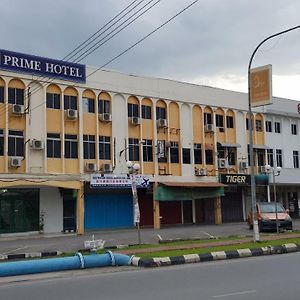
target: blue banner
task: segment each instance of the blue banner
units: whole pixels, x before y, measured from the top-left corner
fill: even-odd
[[[0,69],[17,72],[26,73],[37,76],[46,77],[57,78],[70,81],[81,82],[86,82],[86,74],[85,65],[68,62],[24,54],[14,52],[0,49]]]

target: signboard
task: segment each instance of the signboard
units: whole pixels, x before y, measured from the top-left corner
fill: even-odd
[[[132,178],[126,175],[121,175],[101,174],[91,174],[90,181],[90,187],[93,188],[132,188]],[[135,175],[135,179],[136,185],[139,188],[148,188],[149,184],[149,179],[147,176],[143,175]]]
[[[68,62],[46,58],[9,51],[0,49],[0,69],[16,72],[25,73],[29,74],[49,78],[47,77],[57,78],[70,81],[81,82],[86,82],[86,74],[85,65]]]
[[[271,104],[272,102],[272,67],[271,65],[268,65],[260,67],[252,69],[251,68],[250,75],[250,98],[251,106],[254,107]]]
[[[251,183],[251,179],[250,175],[242,174],[220,174],[220,182],[227,185],[250,185]]]

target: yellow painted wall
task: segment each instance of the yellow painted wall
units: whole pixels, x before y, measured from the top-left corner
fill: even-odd
[[[225,137],[226,123],[226,119],[225,112],[221,109],[219,108],[217,109],[215,114],[222,115],[223,117],[223,126],[224,132],[220,131],[220,129],[219,128],[215,126],[216,137],[218,142],[225,142]],[[217,120],[214,120],[214,124],[216,121]]]
[[[74,174],[79,173],[79,160],[77,159],[65,159],[65,173],[70,174]]]
[[[180,157],[182,146],[181,148],[180,137],[180,113],[178,104],[174,102],[171,102],[169,106],[169,131],[170,141],[173,141],[178,142],[179,156],[179,162],[178,164],[172,163],[170,163],[171,172],[173,176],[180,176],[181,174],[181,164]]]
[[[47,119],[47,133],[61,133],[62,131],[62,127],[61,110],[51,109],[47,109],[46,117]]]
[[[99,123],[99,135],[102,136],[112,136],[112,123],[110,122],[104,122],[98,121]],[[106,100],[111,101],[111,98],[109,94],[105,92],[101,92],[98,97],[98,99]]]
[[[47,161],[47,169],[48,173],[62,173],[62,160],[58,158],[48,158]]]
[[[140,140],[140,125],[134,126],[136,125],[132,125],[129,118],[128,119],[128,136],[131,138],[135,138]],[[128,99],[128,103],[139,105],[139,102],[137,98],[133,96],[130,96]]]
[[[4,156],[0,156],[0,173],[4,173],[5,171],[5,160]]]
[[[96,111],[96,96],[94,92],[90,90],[85,90],[83,93],[83,98],[87,98],[94,99],[94,101],[95,113],[88,113],[84,112],[83,115],[83,134],[96,135],[96,127],[98,118],[98,114]]]
[[[256,114],[255,119],[256,120],[260,120],[262,124],[262,131],[260,132],[256,131],[256,144],[260,145],[264,145],[265,143],[264,126],[264,119],[262,115],[260,114]]]
[[[228,110],[226,115],[228,116],[232,116],[233,118],[233,127],[235,128],[227,128],[227,125],[225,129],[226,131],[227,138],[226,142],[228,143],[232,143],[232,144],[236,143],[236,132],[238,129],[236,128],[236,124],[235,115],[233,111],[232,110]],[[225,121],[226,123],[226,120]]]
[[[155,170],[154,163],[152,162],[144,162],[143,165],[143,173],[146,174],[150,175],[155,174]]]
[[[65,134],[78,134],[79,128],[79,118],[78,118],[75,120],[69,120],[69,119],[65,117],[64,119],[65,121]],[[71,87],[67,87],[64,91],[64,95],[72,96],[76,96],[77,98],[77,107],[79,106],[78,99],[78,93],[75,89]],[[63,104],[63,99],[62,102]]]

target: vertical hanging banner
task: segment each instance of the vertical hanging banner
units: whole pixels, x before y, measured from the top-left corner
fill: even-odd
[[[267,65],[259,67],[250,70],[250,96],[251,106],[254,107],[265,105],[272,104],[272,65]]]

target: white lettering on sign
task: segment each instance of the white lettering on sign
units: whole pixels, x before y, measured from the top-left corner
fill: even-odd
[[[26,69],[30,69],[34,70],[41,71],[41,62],[36,60],[31,60],[24,58],[20,58],[13,56],[4,55],[4,60],[3,64],[5,65],[9,65],[15,67]]]
[[[240,175],[226,175],[226,182],[229,183],[246,183],[246,176]]]

